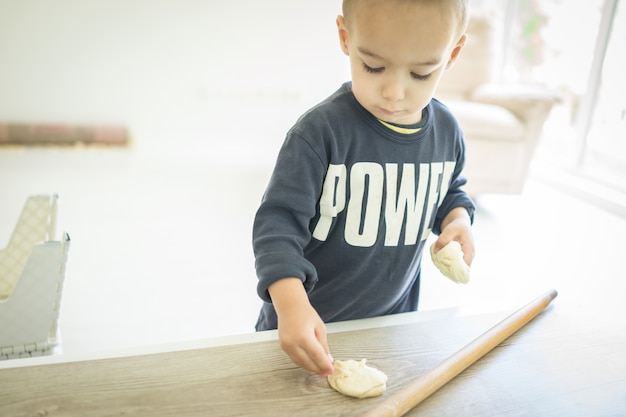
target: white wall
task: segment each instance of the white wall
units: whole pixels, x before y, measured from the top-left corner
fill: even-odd
[[[325,0],[306,2],[283,0],[258,1],[158,0],[0,0],[0,122],[15,121],[42,122],[151,124],[169,118],[188,117],[181,123],[223,121],[240,123],[256,119],[253,112],[268,110],[259,119],[276,118],[274,105],[288,109],[286,125],[305,108],[334,91],[348,76],[348,61],[339,48],[334,20],[341,8],[341,0]],[[196,116],[189,116],[191,108],[201,109]]]

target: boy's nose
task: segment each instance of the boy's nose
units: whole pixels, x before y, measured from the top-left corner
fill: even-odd
[[[382,96],[386,99],[390,101],[398,101],[404,99],[405,94],[405,90],[403,84],[397,80],[390,80],[384,84],[382,91]]]

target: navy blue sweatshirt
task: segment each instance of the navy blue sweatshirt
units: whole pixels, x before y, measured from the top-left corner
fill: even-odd
[[[462,188],[466,180],[460,175],[466,158],[462,132],[448,108],[434,98],[424,110],[419,132],[412,134],[399,133],[385,126],[357,102],[351,90],[351,83],[346,83],[334,94],[304,114],[288,132],[254,222],[253,242],[258,280],[257,292],[264,302],[256,326],[257,331],[277,328],[277,318],[267,288],[278,279],[293,277],[301,279],[313,306],[325,322],[342,321],[417,310],[419,296],[420,266],[425,241],[431,232],[440,233],[441,222],[453,208],[465,207],[473,219],[474,205]]]

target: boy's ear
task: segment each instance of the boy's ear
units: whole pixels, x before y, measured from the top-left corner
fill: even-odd
[[[445,68],[446,70],[451,68],[457,60],[462,48],[465,44],[467,39],[467,35],[463,34],[459,39],[456,44],[451,53],[448,61]]]
[[[348,42],[348,34],[345,23],[345,18],[341,15],[339,15],[336,20],[338,31],[339,36],[340,46],[343,52],[347,55],[349,55]]]

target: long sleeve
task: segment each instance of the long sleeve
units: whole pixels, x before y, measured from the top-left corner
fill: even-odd
[[[311,219],[315,216],[317,203],[325,175],[325,167],[306,141],[294,132],[290,131],[277,159],[275,168],[255,219],[253,233],[253,247],[256,259],[256,266],[258,278],[258,294],[265,302],[271,302],[267,289],[276,280],[289,277],[296,277],[301,279],[307,289],[312,288],[317,280],[315,267],[304,256],[304,247],[309,243],[311,236],[309,229]]]
[[[466,209],[473,224],[475,209],[475,204],[462,188],[466,184],[467,180],[462,174],[465,163],[465,143],[460,139],[457,154],[457,162],[446,194],[440,206],[436,216],[433,231],[436,235],[441,233],[441,225],[446,215],[455,208],[462,207]]]

